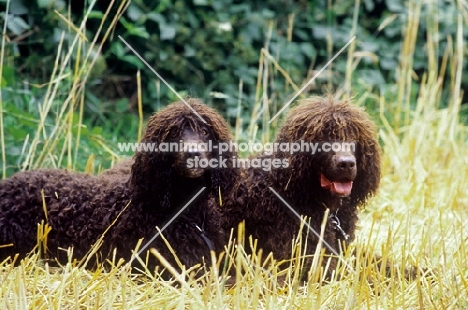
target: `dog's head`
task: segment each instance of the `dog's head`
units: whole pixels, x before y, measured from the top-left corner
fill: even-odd
[[[131,174],[130,183],[135,200],[145,200],[154,204],[158,203],[164,207],[169,207],[172,188],[171,180],[178,179],[200,179],[200,188],[203,183],[214,191],[224,191],[232,181],[231,174],[236,172],[232,168],[231,160],[234,153],[226,152],[220,155],[218,146],[219,142],[227,142],[231,140],[229,127],[222,117],[213,109],[207,106],[197,99],[187,98],[185,102],[179,101],[172,104],[150,117],[141,143],[147,145],[147,151],[140,149],[135,155]]]
[[[172,170],[181,177],[190,178],[199,178],[201,177],[212,168],[217,168],[209,165],[210,161],[217,155],[210,146],[213,140],[214,134],[210,128],[203,124],[191,124],[190,122],[186,122],[181,128],[175,127],[171,128],[170,138],[165,142],[169,148],[168,155]]]
[[[274,176],[285,191],[306,197],[312,196],[323,202],[329,201],[335,197],[348,197],[355,204],[361,204],[378,189],[380,178],[380,150],[376,137],[376,129],[363,109],[355,106],[347,101],[335,101],[332,97],[306,99],[298,106],[291,110],[278,134],[277,143],[302,143],[303,147],[300,151],[293,154],[286,152],[278,153],[274,156],[288,159],[290,168],[273,171]],[[304,144],[308,144],[310,149],[306,150]]]

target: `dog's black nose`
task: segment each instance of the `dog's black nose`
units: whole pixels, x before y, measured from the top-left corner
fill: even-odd
[[[356,160],[354,156],[350,155],[339,155],[341,156],[337,156],[336,161],[337,167],[343,170],[348,171],[356,168]]]
[[[202,153],[200,150],[192,150],[188,152],[188,157],[190,158],[201,157]]]
[[[186,153],[185,157],[190,158],[201,157],[202,155],[205,151],[203,148],[203,141],[199,140],[190,140],[184,142],[184,152]]]

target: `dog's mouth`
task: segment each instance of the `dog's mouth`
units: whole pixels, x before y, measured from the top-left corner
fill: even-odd
[[[320,173],[320,181],[322,188],[327,189],[333,194],[340,197],[346,197],[350,195],[352,190],[353,182],[353,180],[347,179],[343,179],[335,181],[332,181],[327,178],[323,173]]]
[[[189,168],[185,162],[185,161],[181,160],[173,164],[173,166],[172,166],[177,174],[186,178],[190,178],[194,179],[195,178],[199,178],[203,176],[206,170],[205,168],[193,165],[192,164]]]
[[[184,170],[185,177],[192,178],[197,178],[201,177],[205,173],[205,169],[197,167],[198,168],[188,168]]]

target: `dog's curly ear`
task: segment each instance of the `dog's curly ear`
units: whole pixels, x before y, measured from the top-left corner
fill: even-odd
[[[165,212],[170,206],[172,187],[171,181],[172,157],[168,152],[158,152],[156,148],[158,147],[160,143],[165,141],[173,135],[178,135],[181,127],[180,120],[179,123],[174,120],[177,113],[171,113],[169,109],[164,110],[153,114],[148,120],[146,128],[140,144],[143,148],[136,152],[134,156],[130,180],[130,186],[132,193],[132,201],[154,212]]]
[[[221,198],[228,195],[232,189],[239,175],[239,169],[235,168],[233,164],[233,160],[237,157],[237,153],[228,151],[229,152],[223,152],[220,156],[219,152],[214,152],[213,155],[214,158],[218,159],[219,166],[211,170],[211,182],[212,194],[218,198],[221,194]],[[215,149],[219,149],[219,147]]]
[[[379,186],[381,175],[380,147],[377,140],[370,136],[358,142],[357,151],[357,176],[354,181],[352,197],[350,198],[359,204],[363,204],[367,199],[375,194]]]
[[[154,211],[160,211],[170,207],[170,200],[171,186],[170,182],[171,166],[171,162],[168,154],[161,152],[156,152],[138,151],[134,156],[133,164],[131,169],[130,186],[132,193],[132,201],[133,201],[141,205]]]

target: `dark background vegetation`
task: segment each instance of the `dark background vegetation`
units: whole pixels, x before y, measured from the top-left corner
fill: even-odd
[[[135,48],[160,75],[184,96],[201,97],[208,104],[217,108],[234,126],[240,95],[242,124],[248,124],[255,98],[261,48],[266,48],[299,87],[320,69],[332,56],[348,42],[353,24],[353,15],[357,11],[356,50],[364,54],[353,74],[352,92],[357,95],[365,90],[379,95],[383,90],[391,103],[393,94],[391,86],[397,82],[403,26],[409,19],[406,0],[362,0],[356,11],[355,1],[343,0],[330,1],[298,0],[237,1],[231,0],[164,0],[160,1],[136,0],[131,3],[103,48],[102,53],[87,82],[83,140],[86,148],[86,136],[101,135],[111,143],[118,141],[135,141],[138,127],[136,73],[141,69],[144,112],[145,116],[178,98],[118,39],[119,35]],[[57,16],[56,10],[79,24],[88,6],[88,1],[42,0],[17,0],[11,2],[7,28],[8,42],[6,47],[1,84],[5,112],[4,123],[9,173],[16,170],[26,136],[34,131],[40,103],[47,87],[39,87],[50,80],[61,32],[70,33],[69,26]],[[449,1],[437,0],[430,6],[423,6],[422,17],[429,10],[437,10],[439,35],[431,39],[439,42],[438,58],[441,63],[448,40],[456,35],[456,6]],[[345,52],[307,89],[307,93],[321,94],[335,91],[344,85],[347,57]],[[414,75],[416,82],[427,69],[425,44],[433,26],[434,20],[421,18],[417,35],[419,44],[414,59]],[[271,69],[268,92],[279,102],[286,102],[293,92],[279,73]],[[93,37],[111,1],[97,1],[87,25],[86,36]],[[377,114],[378,102],[365,102],[370,112]],[[0,19],[5,20],[5,2],[0,2],[2,9]],[[442,106],[447,104],[442,97]],[[72,34],[65,41],[73,39]]]

